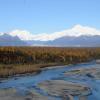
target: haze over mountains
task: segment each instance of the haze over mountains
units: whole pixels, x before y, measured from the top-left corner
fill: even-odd
[[[8,34],[4,33],[5,34],[0,35],[0,46],[23,46],[27,45],[27,43],[19,39],[20,38],[16,36],[12,36]]]
[[[52,34],[45,33],[37,34],[33,34],[27,31],[16,30],[8,33],[0,33],[0,46],[58,46],[73,47],[71,46],[76,47],[90,47],[94,46],[95,47],[100,46],[100,30],[94,29],[96,28],[86,27],[88,26],[75,25],[73,28],[58,32],[50,33]]]

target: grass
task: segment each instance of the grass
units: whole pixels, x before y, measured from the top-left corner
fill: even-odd
[[[37,73],[41,72],[41,69],[47,67],[56,66],[61,64],[53,63],[49,63],[47,64],[30,64],[32,65],[27,64],[23,65],[13,64],[9,65],[1,64],[0,67],[0,78],[6,78],[21,74],[32,73]]]
[[[19,74],[33,73],[37,73],[41,71],[41,69],[46,67],[59,65],[63,65],[74,64],[86,62],[96,59],[100,59],[100,48],[71,48],[49,47],[0,47],[0,78],[3,78],[16,75]]]

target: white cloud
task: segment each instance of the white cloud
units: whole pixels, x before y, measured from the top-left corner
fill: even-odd
[[[13,36],[18,36],[20,39],[25,40],[43,40],[41,41],[53,40],[63,36],[73,36],[88,35],[100,35],[100,30],[98,30],[94,28],[93,28],[86,26],[76,25],[70,29],[67,29],[63,31],[51,33],[52,34],[45,33],[37,34],[33,34],[25,30],[24,31],[22,30],[15,30],[11,32],[7,33]]]

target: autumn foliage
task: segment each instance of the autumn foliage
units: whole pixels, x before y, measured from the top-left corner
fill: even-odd
[[[67,63],[80,62],[94,59],[99,58],[100,58],[100,48],[65,48],[49,47],[0,47],[0,63],[3,64],[33,64],[42,63],[57,62],[57,63],[62,62],[60,63],[64,62]]]
[[[73,64],[83,62],[91,61],[95,59],[100,59],[100,48],[68,48],[52,47],[0,47],[0,76],[6,76],[18,74],[22,73],[33,72],[40,69],[42,67],[51,66],[49,65],[58,64]]]

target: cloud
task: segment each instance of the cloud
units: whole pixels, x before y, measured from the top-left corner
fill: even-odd
[[[7,33],[12,36],[17,36],[22,40],[40,40],[45,41],[52,40],[65,36],[74,36],[89,35],[100,35],[100,30],[98,30],[94,28],[93,28],[86,26],[76,25],[70,29],[67,29],[59,32],[55,32],[50,34],[46,33],[37,34],[33,34],[28,31],[24,30],[15,30],[11,32]]]

